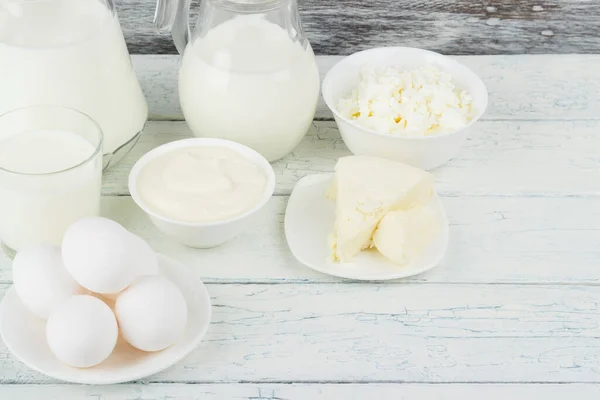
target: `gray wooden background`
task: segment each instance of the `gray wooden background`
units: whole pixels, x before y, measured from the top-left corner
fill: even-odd
[[[317,54],[346,55],[365,48],[387,45],[399,45],[419,47],[447,54],[528,54],[551,53],[600,53],[600,0],[370,0],[299,0],[299,7],[307,34]],[[169,36],[160,36],[155,33],[152,23],[155,0],[116,0],[124,32],[132,54],[172,54],[177,53]],[[197,9],[198,0],[194,0],[192,8]]]

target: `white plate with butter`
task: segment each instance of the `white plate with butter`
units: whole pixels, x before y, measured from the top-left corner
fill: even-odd
[[[52,353],[46,339],[46,321],[36,316],[25,307],[13,287],[6,293],[0,306],[0,333],[5,344],[14,356],[30,368],[52,378],[69,382],[87,384],[115,384],[140,379],[159,372],[175,364],[192,352],[200,343],[209,328],[211,316],[211,304],[210,297],[202,281],[186,265],[159,254],[159,272],[178,286],[185,298],[188,309],[188,319],[183,338],[177,343],[161,351],[155,352],[143,352],[132,347],[120,337],[112,354],[100,364],[89,368],[75,368],[61,362]]]
[[[440,263],[447,249],[449,232],[447,217],[440,199],[435,193],[426,206],[435,216],[440,225],[440,231],[419,257],[404,265],[395,264],[376,250],[372,249],[360,252],[351,262],[334,262],[331,257],[331,250],[328,244],[328,237],[334,227],[335,219],[335,202],[325,196],[332,182],[333,174],[319,174],[305,177],[298,182],[289,199],[285,217],[285,233],[288,244],[295,257],[302,263],[314,270],[330,275],[349,279],[374,281],[404,278],[422,273],[433,268]]]

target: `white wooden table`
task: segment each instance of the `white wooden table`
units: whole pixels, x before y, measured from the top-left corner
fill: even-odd
[[[185,262],[207,282],[214,306],[213,323],[204,341],[193,354],[174,367],[136,383],[102,387],[63,384],[27,369],[0,344],[0,399],[112,400],[129,399],[458,399],[565,399],[596,399],[600,397],[600,75],[600,56],[567,56],[487,56],[459,58],[482,76],[490,93],[490,107],[458,158],[435,171],[436,183],[450,220],[450,246],[443,264],[426,274],[392,283],[357,283],[321,275],[295,262],[286,245],[282,225],[287,197],[298,179],[308,174],[331,171],[337,158],[348,153],[326,109],[321,105],[311,131],[294,153],[275,165],[278,183],[265,220],[231,242],[212,250],[190,250],[161,235],[127,195],[126,177],[135,160],[154,146],[191,135],[181,116],[176,95],[177,58],[170,56],[134,56],[134,63],[149,100],[152,117],[139,144],[125,160],[104,177],[103,213],[145,238],[156,250]],[[0,297],[11,284],[10,263],[0,259]],[[323,73],[337,60],[332,57],[319,59]]]

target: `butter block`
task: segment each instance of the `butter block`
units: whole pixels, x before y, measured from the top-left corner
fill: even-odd
[[[418,258],[441,230],[440,222],[436,219],[434,214],[428,209],[422,206],[418,206],[408,210],[398,210],[387,213],[381,220],[373,236],[373,242],[378,251],[393,262],[401,265],[405,265]]]
[[[433,176],[429,173],[402,163],[380,158],[364,156],[341,157],[336,165],[333,185],[326,195],[336,201],[336,223],[329,240],[333,261],[348,262],[362,250],[371,247],[373,234],[381,219],[391,210],[405,210],[428,202],[433,192]]]

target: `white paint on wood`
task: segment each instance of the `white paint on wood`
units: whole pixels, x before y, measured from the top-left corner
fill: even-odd
[[[450,241],[447,254],[440,266],[425,274],[395,282],[454,283],[526,283],[595,284],[600,282],[600,212],[597,199],[575,198],[559,198],[447,197],[442,199],[450,221]],[[147,240],[156,251],[178,259],[195,270],[200,277],[210,282],[269,282],[278,283],[301,282],[348,282],[312,271],[296,261],[289,251],[283,232],[283,220],[287,197],[276,197],[271,200],[258,222],[245,233],[220,247],[201,250],[187,248],[160,233],[129,197],[105,197],[102,202],[103,214],[121,223],[129,229]],[[10,261],[0,256],[0,281],[11,282]]]
[[[475,400],[483,398],[487,400],[562,400],[566,398],[591,399],[600,397],[600,385],[591,384],[413,384],[369,383],[369,384],[179,384],[119,385],[107,386],[67,385],[0,385],[0,398],[15,400],[30,400],[34,399],[55,400],[214,400],[230,399],[243,400],[262,400],[325,399],[362,400],[366,399],[389,400],[454,400],[458,399]]]
[[[366,382],[381,381],[430,383],[435,382],[561,382],[600,383],[600,357],[598,307],[600,303],[600,287],[505,285],[426,285],[350,284],[229,285],[209,284],[207,288],[213,303],[212,323],[203,341],[192,354],[172,368],[143,380],[147,382]],[[37,383],[54,381],[30,370],[12,357],[2,344],[0,348],[0,383]],[[8,285],[0,285],[0,294],[7,289]]]
[[[600,55],[537,55],[535,56],[460,56],[454,58],[471,68],[482,78],[489,92],[490,104],[483,118],[488,120],[505,119],[513,120],[528,119],[545,119],[549,120],[570,119],[598,119],[600,107],[600,72]],[[134,56],[133,63],[149,103],[151,119],[162,119],[171,120],[183,118],[179,103],[177,85],[179,62],[179,56]],[[317,58],[321,77],[341,58],[333,56],[321,56]],[[320,98],[316,118],[331,118],[331,113]]]
[[[479,121],[474,132],[454,160],[434,171],[438,193],[447,196],[486,196],[490,195],[513,196],[600,196],[600,160],[597,153],[600,148],[600,120],[560,121]],[[293,153],[274,164],[277,180],[276,195],[289,195],[299,179],[309,174],[332,172],[338,158],[350,154],[343,142],[334,121],[315,121],[307,135]],[[149,122],[138,144],[123,161],[104,176],[104,195],[128,195],[127,178],[133,164],[145,153],[158,145],[175,140],[190,137],[191,133],[184,122]]]
[[[452,399],[456,398],[527,399],[598,398],[600,375],[599,317],[600,282],[600,163],[598,159],[600,119],[600,56],[501,56],[459,58],[483,77],[490,92],[490,108],[459,155],[447,165],[433,172],[451,223],[451,243],[442,265],[423,276],[384,284],[358,284],[321,275],[298,264],[290,254],[283,235],[283,218],[287,196],[299,178],[308,174],[331,171],[338,157],[349,154],[332,121],[318,121],[294,153],[276,164],[278,195],[269,202],[261,221],[239,237],[217,249],[190,250],[161,235],[127,195],[126,179],[131,166],[143,153],[163,143],[191,135],[184,122],[149,122],[141,141],[127,159],[104,177],[102,212],[148,240],[156,250],[185,262],[208,282],[216,314],[206,340],[191,356],[171,369],[143,381],[158,383],[101,387],[58,385],[17,362],[1,344],[0,348],[0,399],[61,399],[84,398],[106,400],[126,398],[160,399],[233,398],[261,399],[288,398],[331,398]],[[177,58],[173,56],[132,57],[149,102],[152,118],[182,120],[176,94]],[[10,261],[0,257],[0,298],[11,282]],[[485,382],[590,382],[596,385],[576,384],[489,385]],[[318,58],[322,74],[339,59],[334,57]],[[480,19],[499,18],[504,25],[505,10],[499,9]],[[320,104],[318,118],[332,117]],[[437,383],[433,385],[408,385],[400,382]],[[533,12],[544,14],[546,10],[529,7]]]

